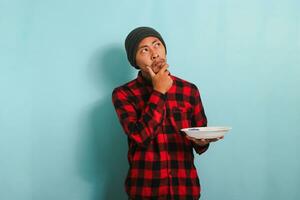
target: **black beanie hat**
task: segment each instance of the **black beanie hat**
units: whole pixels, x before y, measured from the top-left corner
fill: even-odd
[[[136,69],[140,69],[139,68],[136,64],[136,60],[135,60],[138,44],[139,46],[140,41],[147,37],[152,36],[156,37],[161,41],[165,48],[166,50],[166,46],[164,41],[160,34],[154,29],[150,27],[138,27],[131,31],[127,36],[125,42],[125,47],[127,55],[128,60],[132,66],[136,68]]]

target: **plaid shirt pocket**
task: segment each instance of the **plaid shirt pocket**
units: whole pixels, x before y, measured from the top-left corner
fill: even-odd
[[[191,123],[192,113],[191,109],[189,109],[185,107],[173,107],[170,111],[170,120],[172,124],[178,133],[179,131],[180,133],[180,129],[185,128],[187,128],[191,126]]]

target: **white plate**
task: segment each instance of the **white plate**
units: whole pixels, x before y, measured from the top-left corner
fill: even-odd
[[[224,136],[230,129],[233,129],[230,127],[191,127],[189,128],[182,129],[180,130],[184,132],[189,136],[198,139],[212,139]]]

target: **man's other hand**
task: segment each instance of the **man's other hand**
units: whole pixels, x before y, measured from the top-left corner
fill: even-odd
[[[210,139],[197,139],[190,137],[187,135],[186,134],[187,139],[191,140],[192,141],[198,145],[200,146],[204,146],[208,144],[208,143],[215,142],[224,138],[224,136],[218,138]]]

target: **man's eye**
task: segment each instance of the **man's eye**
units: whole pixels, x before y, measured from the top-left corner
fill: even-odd
[[[140,51],[143,53],[145,53],[149,51],[147,50],[149,49],[145,48]]]
[[[160,43],[155,43],[155,46],[160,46]]]

